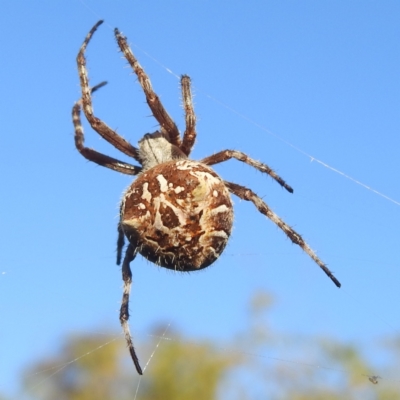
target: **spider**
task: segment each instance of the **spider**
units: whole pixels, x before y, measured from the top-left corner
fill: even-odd
[[[294,190],[267,165],[252,159],[241,151],[225,150],[214,154],[199,161],[188,159],[196,138],[196,118],[193,107],[190,78],[186,75],[181,75],[181,86],[186,127],[182,138],[176,125],[153,90],[148,76],[138,62],[124,37],[117,28],[114,32],[118,45],[137,77],[153,115],[160,125],[159,131],[144,134],[137,149],[93,114],[91,94],[107,82],[102,83],[92,88],[89,85],[85,54],[86,49],[94,33],[104,21],[98,21],[88,33],[78,53],[77,62],[82,98],[74,104],[72,116],[75,132],[75,144],[77,149],[87,160],[122,173],[137,177],[124,193],[120,207],[120,219],[118,224],[117,265],[121,263],[125,237],[129,242],[122,264],[123,294],[119,317],[130,354],[138,373],[142,373],[129,328],[129,299],[132,277],[130,265],[138,253],[150,261],[165,268],[183,271],[193,271],[208,267],[221,255],[228,241],[232,229],[233,211],[230,192],[243,200],[252,202],[260,212],[273,221],[289,238],[292,242],[298,245],[314,260],[339,288],[340,283],[299,234],[275,214],[262,199],[249,188],[221,179],[210,166],[232,159],[241,161],[270,176],[291,194]],[[80,117],[81,109],[92,128],[109,143],[126,155],[136,160],[140,166],[130,164],[100,153],[84,145],[84,134]]]

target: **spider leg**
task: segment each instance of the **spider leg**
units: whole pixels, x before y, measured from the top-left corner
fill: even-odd
[[[163,106],[159,98],[152,88],[150,80],[148,76],[137,60],[127,42],[127,38],[123,36],[117,28],[114,29],[115,35],[118,44],[124,56],[137,76],[140,84],[143,90],[148,104],[154,116],[159,123],[163,132],[168,133],[170,141],[170,143],[180,147],[181,141],[179,131],[176,125]]]
[[[121,136],[119,135],[101,120],[94,115],[93,111],[91,93],[86,65],[85,53],[87,46],[96,30],[104,21],[100,21],[95,24],[86,37],[79,51],[77,58],[77,63],[82,93],[82,107],[85,115],[92,128],[107,141],[120,151],[140,162],[138,149],[133,146]]]
[[[183,105],[185,112],[185,116],[186,128],[183,136],[183,140],[180,149],[188,156],[190,153],[194,144],[196,137],[196,129],[195,131],[196,117],[194,111],[193,103],[193,99],[191,91],[191,81],[189,76],[183,75],[181,78],[181,85],[182,93]]]
[[[129,175],[137,175],[142,169],[141,167],[135,166],[102,154],[90,148],[84,146],[84,131],[81,122],[80,115],[82,100],[78,100],[73,107],[72,111],[72,115],[75,132],[75,144],[78,151],[87,159],[100,165],[114,170]],[[101,84],[97,85],[90,90],[93,92],[107,83],[103,81]]]
[[[251,190],[243,186],[231,182],[223,181],[229,190],[231,192],[243,200],[250,201],[256,206],[259,211],[275,223],[289,238],[293,243],[299,245],[320,267],[333,282],[337,287],[341,287],[340,283],[324,263],[319,259],[315,253],[303,239],[300,234],[295,231],[273,212],[264,201]]]
[[[249,157],[244,153],[239,151],[231,150],[225,150],[214,154],[199,161],[207,165],[212,165],[226,161],[232,158],[234,158],[247,164],[259,170],[260,171],[269,175],[284,188],[291,193],[293,193],[293,189],[278,175],[269,167],[265,164],[255,160]]]
[[[125,236],[122,228],[120,222],[118,225],[118,230],[117,249],[117,260],[116,264],[119,265],[120,265],[122,256],[122,251],[125,244]]]
[[[120,320],[123,331],[129,350],[132,359],[135,365],[137,371],[141,376],[143,373],[139,361],[134,348],[132,338],[130,332],[128,320],[129,320],[129,298],[132,279],[132,275],[130,267],[130,262],[132,262],[136,255],[136,247],[129,243],[124,259],[122,266],[122,275],[124,283],[123,292],[122,302],[120,310]]]

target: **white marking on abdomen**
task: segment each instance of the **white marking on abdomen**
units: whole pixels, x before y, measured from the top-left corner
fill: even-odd
[[[223,238],[228,239],[228,236],[226,232],[224,231],[214,231],[210,232],[207,232],[207,235],[210,236],[222,237]]]
[[[229,208],[224,204],[221,205],[211,210],[210,213],[212,215],[229,211]]]
[[[143,191],[141,198],[148,201],[149,202],[151,201],[152,197],[151,193],[148,190],[148,182],[145,182],[142,189]]]
[[[158,180],[160,187],[160,191],[162,192],[166,192],[168,189],[168,183],[164,176],[160,174],[155,178]]]

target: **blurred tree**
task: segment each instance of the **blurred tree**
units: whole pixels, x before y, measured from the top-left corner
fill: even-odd
[[[191,399],[214,400],[259,399],[282,400],[400,400],[400,386],[398,380],[376,378],[375,384],[369,380],[373,370],[359,348],[355,344],[341,343],[329,338],[306,338],[274,332],[268,325],[268,311],[272,304],[272,299],[267,293],[257,293],[250,302],[248,328],[229,343],[220,344],[203,341],[193,341],[173,332],[168,332],[168,340],[164,338],[161,329],[155,330],[146,346],[149,354],[158,349],[141,379],[135,374],[122,337],[106,336],[77,336],[69,338],[60,354],[52,358],[34,364],[25,374],[25,385],[30,399],[50,400],[133,400],[140,381],[137,400],[184,400]],[[394,365],[379,369],[384,377],[399,368],[400,339],[388,342],[388,349],[394,356]]]
[[[214,344],[203,341],[190,342],[174,334],[174,340],[161,345],[146,375],[146,379],[141,387],[140,400],[183,400],[192,399],[213,400],[218,398],[218,391],[223,379],[231,368],[237,367],[243,358],[241,355],[219,349]]]
[[[140,379],[134,372],[122,337],[92,336],[78,336],[67,339],[65,347],[59,355],[53,358],[35,364],[25,373],[25,385],[30,396],[43,400],[119,400],[132,399]],[[173,334],[173,341],[163,341],[152,361],[151,368],[145,371],[145,379],[141,380],[140,391],[136,400],[182,400],[200,398],[206,400],[216,399],[220,383],[226,371],[240,363],[241,355],[232,355],[205,341],[191,343]],[[152,336],[153,340],[146,345],[150,349],[155,349],[159,340],[157,329]]]
[[[86,400],[99,399],[106,400],[131,398],[127,395],[135,388],[130,383],[123,371],[121,364],[122,351],[127,349],[122,346],[118,336],[117,340],[110,335],[94,335],[76,336],[68,338],[60,354],[44,361],[40,361],[27,371],[25,375],[25,386],[29,389],[29,393],[35,398],[46,400],[51,399],[64,400]]]

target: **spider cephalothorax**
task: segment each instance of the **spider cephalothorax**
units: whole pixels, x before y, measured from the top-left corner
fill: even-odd
[[[117,264],[121,262],[125,235],[129,242],[122,265],[124,288],[120,316],[120,320],[130,352],[138,373],[142,372],[133,344],[128,325],[129,313],[129,296],[132,277],[130,265],[138,252],[150,261],[163,267],[183,271],[199,270],[212,264],[222,253],[230,236],[233,218],[232,203],[229,192],[244,200],[251,201],[259,211],[281,228],[293,243],[297,244],[316,262],[339,288],[340,283],[299,234],[275,214],[262,199],[251,190],[243,186],[222,180],[209,166],[234,158],[247,164],[270,176],[289,192],[293,189],[268,166],[252,159],[240,151],[225,150],[198,161],[188,159],[196,138],[195,117],[192,100],[190,78],[184,74],[181,78],[181,84],[186,126],[182,139],[177,127],[166,111],[152,88],[149,78],[136,59],[127,43],[127,39],[115,28],[115,34],[118,45],[137,77],[153,115],[160,125],[160,130],[144,136],[139,142],[139,149],[133,146],[93,114],[91,94],[105,83],[90,88],[86,66],[85,50],[95,31],[103,21],[99,21],[91,30],[84,40],[77,57],[77,61],[82,93],[82,98],[73,106],[73,119],[75,130],[75,143],[78,150],[85,158],[98,164],[125,174],[138,176],[124,193],[120,209],[120,221],[118,225]],[[84,136],[80,118],[81,108],[93,129],[124,154],[135,159],[141,166],[136,166],[110,157],[84,146]]]

